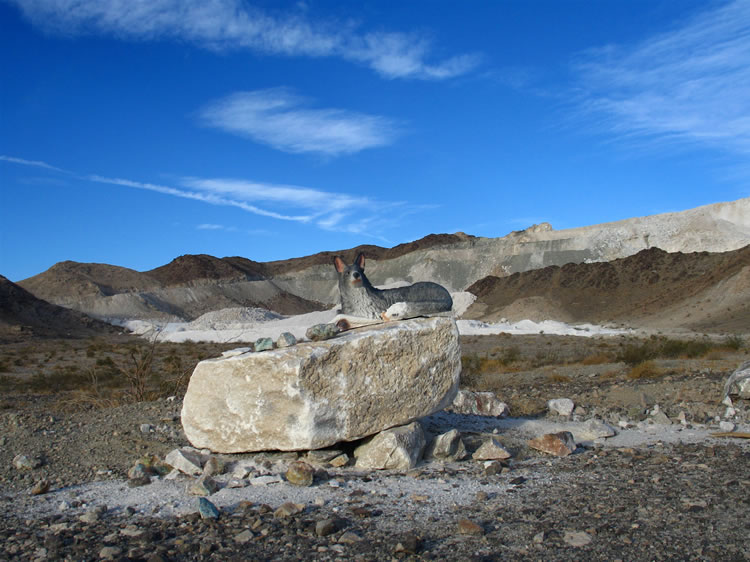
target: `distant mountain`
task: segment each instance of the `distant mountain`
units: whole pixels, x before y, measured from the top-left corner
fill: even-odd
[[[115,333],[119,331],[115,327],[87,316],[79,312],[51,304],[43,300],[37,298],[21,287],[0,275],[0,337],[16,336],[30,333],[37,336],[54,337],[89,336],[97,334]]]
[[[632,256],[604,263],[569,264],[518,273],[505,277],[489,276],[474,283],[467,290],[478,297],[463,317],[494,321],[504,318],[511,321],[552,319],[569,322],[622,323],[641,327],[689,329],[695,331],[750,331],[750,245],[738,250],[721,253],[668,253],[656,248],[642,251]]]
[[[680,212],[663,214],[559,231],[544,223],[497,238],[483,238],[462,234],[433,234],[419,240],[389,248],[371,245],[264,263],[238,256],[221,258],[205,255],[184,255],[163,266],[143,273],[111,265],[63,262],[19,284],[40,298],[103,319],[174,319],[191,320],[206,312],[222,308],[245,306],[261,307],[283,314],[296,314],[330,307],[338,301],[337,281],[332,261],[337,254],[350,264],[360,251],[367,256],[366,270],[369,278],[377,287],[401,282],[436,281],[452,291],[463,291],[485,277],[505,278],[515,273],[544,269],[549,266],[606,262],[631,256],[645,249],[659,248],[667,252],[726,252],[750,245],[750,197],[732,202],[715,204]]]

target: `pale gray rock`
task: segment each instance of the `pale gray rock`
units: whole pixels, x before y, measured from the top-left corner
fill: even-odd
[[[578,441],[592,441],[596,439],[605,438],[615,436],[617,432],[613,427],[599,419],[592,418],[583,423],[580,427],[574,431],[575,436]]]
[[[663,425],[671,425],[673,422],[663,411],[659,410],[652,415],[650,419],[654,424]]]
[[[195,481],[188,485],[187,490],[188,494],[198,496],[208,496],[218,492],[219,487],[216,481],[210,476],[204,474]]]
[[[354,456],[356,460],[355,468],[370,469],[385,469],[406,470],[414,467],[423,455],[426,442],[421,424],[415,421],[410,424],[386,430],[368,439],[354,450]]]
[[[184,448],[182,449],[175,449],[168,454],[164,462],[183,473],[196,476],[201,475],[203,471],[203,460],[202,455],[198,452]]]
[[[182,422],[187,438],[196,447],[224,453],[270,450],[306,450],[326,447],[342,441],[353,441],[443,410],[456,395],[461,367],[458,331],[453,318],[437,317],[387,323],[344,333],[335,339],[319,342],[304,342],[292,347],[199,362],[192,376],[183,404]]]
[[[592,536],[586,532],[580,531],[566,531],[563,537],[563,541],[567,544],[573,547],[582,547],[587,545],[592,542]]]
[[[252,486],[266,486],[272,484],[277,484],[283,481],[281,477],[277,475],[263,475],[250,479],[249,482]]]
[[[430,461],[452,462],[453,461],[461,460],[467,456],[467,451],[459,430],[452,429],[445,433],[438,435],[433,438],[425,451],[424,456],[425,460]]]
[[[493,438],[491,438],[482,443],[482,444],[472,455],[473,460],[502,460],[510,458],[511,454],[504,448],[500,442]]]
[[[572,400],[568,398],[560,398],[554,399],[548,401],[547,405],[549,410],[552,412],[562,416],[570,416],[573,412],[575,406]]]
[[[20,454],[14,457],[12,461],[13,466],[18,470],[22,471],[27,470],[32,470],[38,468],[42,465],[42,461],[37,457],[30,457],[26,455]]]
[[[485,416],[507,417],[510,412],[507,404],[499,400],[495,394],[491,392],[478,392],[462,389],[458,392],[452,403],[447,409],[450,412],[461,414],[469,414]]]
[[[726,381],[724,389],[724,396],[725,398],[731,395],[737,395],[738,398],[743,399],[750,399],[750,361],[745,361],[738,367]]]

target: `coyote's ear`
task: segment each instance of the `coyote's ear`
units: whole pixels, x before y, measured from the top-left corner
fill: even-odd
[[[364,270],[365,266],[365,257],[363,253],[359,253],[355,261],[355,262],[359,267],[360,269]]]
[[[333,261],[336,269],[338,273],[342,273],[345,269],[346,268],[346,264],[344,263],[340,257],[336,256]]]

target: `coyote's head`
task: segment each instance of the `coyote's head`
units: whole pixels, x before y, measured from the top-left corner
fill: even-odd
[[[369,283],[364,273],[365,261],[364,253],[360,253],[353,264],[347,266],[343,260],[337,256],[334,259],[334,264],[339,276],[339,285],[347,287],[367,287]]]

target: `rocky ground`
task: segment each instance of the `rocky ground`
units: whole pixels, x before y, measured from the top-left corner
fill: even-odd
[[[409,471],[362,471],[350,466],[333,467],[324,456],[292,453],[224,456],[225,474],[215,477],[222,487],[208,498],[220,511],[218,519],[200,517],[198,498],[185,491],[194,479],[184,476],[172,481],[154,477],[150,483],[131,488],[126,474],[140,457],[159,457],[187,444],[180,427],[180,398],[120,404],[81,399],[81,389],[42,393],[5,378],[0,417],[0,559],[16,560],[229,560],[236,559],[283,560],[499,559],[600,560],[747,560],[750,556],[749,496],[750,448],[746,439],[712,436],[734,425],[734,435],[748,431],[750,404],[736,399],[733,413],[720,403],[723,381],[749,355],[748,347],[718,340],[691,359],[689,346],[677,357],[664,356],[667,342],[655,339],[536,336],[463,338],[465,385],[476,390],[492,390],[510,405],[511,419],[439,414],[424,423],[434,433],[456,426],[469,441],[493,434],[513,455],[504,462],[424,463]],[[537,433],[574,427],[592,416],[606,421],[620,431],[614,438],[580,441],[576,452],[561,459],[532,450],[526,442]],[[295,487],[282,479],[287,465],[299,456],[317,469],[312,487]],[[564,418],[547,410],[547,399],[570,397],[577,406],[572,416]],[[19,345],[1,347],[9,366],[17,363]],[[192,347],[182,369],[205,352]],[[34,468],[17,468],[13,462],[24,454]],[[79,350],[82,362],[87,347],[67,341],[68,351]],[[34,496],[32,489],[46,480],[50,490]],[[645,361],[624,361],[639,353]],[[47,361],[62,361],[59,351]],[[31,365],[20,365],[30,377]],[[95,360],[106,363],[100,350]]]

